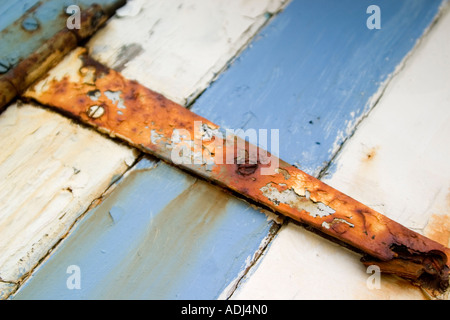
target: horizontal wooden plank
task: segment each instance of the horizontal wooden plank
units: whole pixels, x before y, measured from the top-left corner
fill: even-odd
[[[389,85],[374,109],[358,127],[355,134],[344,146],[325,176],[324,181],[396,220],[448,246],[449,242],[449,189],[450,173],[448,165],[450,136],[448,127],[449,109],[450,66],[448,62],[450,46],[447,40],[450,26],[450,11],[447,6],[429,33],[420,42]],[[279,233],[256,270],[233,297],[237,299],[257,298],[308,299],[423,299],[428,297],[417,288],[390,276],[382,276],[378,287],[373,287],[373,272],[361,266],[353,266],[360,256],[337,247],[330,243],[320,243],[317,237],[289,222]],[[265,281],[282,267],[284,273],[277,273],[276,281]]]

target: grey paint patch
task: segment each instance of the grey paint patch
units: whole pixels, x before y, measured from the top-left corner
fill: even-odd
[[[111,68],[117,71],[120,72],[126,67],[127,62],[132,60],[136,58],[138,56],[144,51],[141,45],[137,43],[131,43],[133,44],[128,44],[121,47],[119,52],[117,56],[117,58]]]

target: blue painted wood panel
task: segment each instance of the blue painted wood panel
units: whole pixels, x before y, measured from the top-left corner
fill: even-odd
[[[406,1],[311,1],[295,0],[260,33],[248,48],[193,105],[193,111],[227,128],[280,129],[280,157],[315,175],[330,161],[336,147],[349,135],[356,120],[369,110],[371,97],[415,44],[435,15],[441,2],[428,0]],[[160,164],[156,169],[146,170],[143,162],[130,176],[119,183],[117,190],[100,205],[89,213],[64,242],[21,289],[14,298],[142,298],[213,299],[247,267],[246,263],[269,233],[273,225],[264,214],[233,198],[166,165]],[[371,3],[381,6],[382,29],[370,30],[366,28],[367,8]],[[81,273],[81,290],[69,290],[65,284],[69,276],[66,272],[69,265],[79,265]]]
[[[435,16],[442,1],[438,0],[346,0],[340,1],[318,0],[294,0],[283,13],[264,29],[251,45],[234,63],[194,104],[193,111],[226,128],[237,129],[280,129],[279,155],[282,159],[297,166],[308,173],[316,175],[330,160],[340,144],[349,136],[358,118],[365,114],[371,106],[371,98],[415,44]],[[381,29],[367,29],[366,22],[371,15],[366,13],[368,5],[379,5],[381,13]]]
[[[0,31],[1,31],[18,19],[29,9],[33,7],[39,0],[17,0],[15,1],[3,1],[0,4]]]
[[[20,299],[204,299],[217,298],[255,252],[270,230],[271,224],[263,214],[242,201],[229,196],[222,191],[177,170],[161,162],[153,170],[154,162],[143,159],[131,174],[118,184],[118,188],[98,207],[89,213],[55,253],[25,285],[15,298]],[[80,268],[80,289],[69,289],[66,284],[71,274],[67,274],[67,268],[74,265]]]

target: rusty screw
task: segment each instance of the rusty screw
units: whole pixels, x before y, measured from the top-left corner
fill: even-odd
[[[105,110],[102,106],[101,106],[96,105],[92,106],[88,109],[87,114],[90,118],[96,119],[100,117],[104,114]]]

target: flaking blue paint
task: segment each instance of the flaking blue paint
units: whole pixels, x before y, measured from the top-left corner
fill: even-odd
[[[152,169],[154,164],[150,162],[147,171],[141,163],[135,174],[129,174],[108,199],[89,213],[61,245],[20,290],[13,299],[215,299],[243,268],[249,256],[253,255],[269,231],[272,223],[266,220],[266,216],[242,201],[234,198],[163,163]],[[67,289],[66,282],[69,276],[66,271],[70,265],[80,266],[81,289]],[[178,200],[183,206],[178,208],[175,204]]]
[[[192,106],[193,111],[226,128],[235,129],[280,129],[279,145],[281,158],[309,173],[316,175],[328,164],[337,148],[351,133],[358,119],[371,108],[371,98],[412,48],[436,15],[442,1],[424,0],[357,0],[327,1],[295,0],[266,27],[234,63]],[[377,4],[381,10],[381,30],[369,30],[365,24],[370,15],[366,13],[367,6]]]

